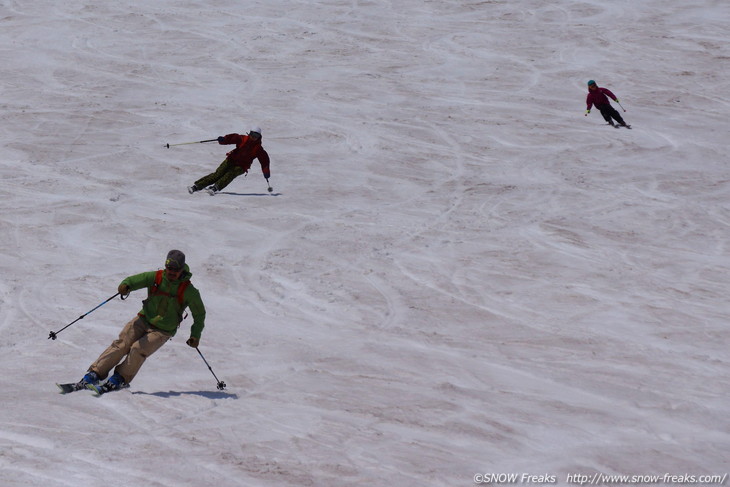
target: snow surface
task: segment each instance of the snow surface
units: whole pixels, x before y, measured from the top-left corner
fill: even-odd
[[[729,120],[730,3],[723,0],[484,0],[154,1],[0,2],[1,113],[0,280],[0,474],[3,486],[469,486],[479,473],[554,475],[554,484],[567,484],[569,473],[722,475],[730,470],[728,324],[730,203]],[[111,301],[50,340],[46,337],[111,296],[124,276],[160,268],[170,248],[183,249],[209,312],[200,350],[228,389],[222,391],[198,354],[184,344],[192,319],[185,320],[177,337],[149,359],[129,389],[97,399],[88,392],[59,395],[53,382],[75,381],[139,309],[144,291]],[[260,124],[272,162],[271,195],[257,165],[218,196],[188,195],[185,187],[217,166],[230,148],[209,144],[163,147],[243,131]],[[584,118],[587,79],[595,79],[618,94],[633,130],[607,128],[597,111]]]

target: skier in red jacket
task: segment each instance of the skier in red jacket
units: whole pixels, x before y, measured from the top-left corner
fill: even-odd
[[[258,159],[261,166],[262,172],[268,183],[270,176],[270,161],[268,153],[263,148],[261,143],[262,137],[260,128],[257,126],[250,129],[248,135],[242,135],[234,133],[216,138],[220,145],[236,144],[236,148],[227,154],[226,158],[215,171],[201,178],[188,188],[190,194],[206,188],[209,194],[213,195],[225,188],[231,181],[242,174],[247,173],[252,164],[254,159]],[[269,192],[273,191],[269,184]]]
[[[618,111],[610,104],[609,97],[618,103],[618,99],[609,89],[605,88],[599,87],[593,79],[588,82],[588,94],[586,99],[587,107],[585,117],[590,113],[592,106],[598,108],[604,118],[610,125],[615,126],[612,118],[621,126],[631,128],[625,122]]]

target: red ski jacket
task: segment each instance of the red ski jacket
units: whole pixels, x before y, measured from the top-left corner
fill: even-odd
[[[269,155],[263,148],[261,144],[261,139],[255,140],[247,135],[233,134],[224,135],[224,140],[219,144],[223,145],[236,144],[236,148],[227,154],[228,161],[237,166],[241,167],[244,171],[248,171],[252,163],[254,158],[259,160],[264,177],[268,179],[270,175],[269,167],[270,163]]]
[[[597,87],[596,90],[591,91],[589,90],[586,101],[587,105],[587,109],[590,110],[594,104],[597,108],[603,105],[611,105],[607,97],[609,97],[615,101],[618,99],[608,88]]]

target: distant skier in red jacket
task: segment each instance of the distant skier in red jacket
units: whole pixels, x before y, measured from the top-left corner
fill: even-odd
[[[206,188],[209,194],[213,195],[225,188],[234,179],[242,174],[247,173],[252,164],[254,159],[258,159],[261,166],[262,172],[268,183],[270,176],[270,161],[268,153],[263,148],[261,142],[262,137],[260,128],[257,126],[250,129],[248,135],[242,135],[234,133],[216,138],[220,145],[236,144],[236,148],[227,154],[226,158],[215,171],[201,178],[188,188],[190,194]],[[273,191],[270,184],[269,192]]]
[[[609,97],[618,103],[618,99],[609,89],[605,88],[599,87],[593,79],[588,82],[588,94],[586,99],[587,107],[585,117],[590,113],[592,106],[598,108],[604,118],[610,125],[615,126],[612,118],[621,126],[631,128],[625,122],[618,111],[610,104]]]

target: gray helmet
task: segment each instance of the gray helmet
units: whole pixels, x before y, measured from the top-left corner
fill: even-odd
[[[165,268],[174,271],[178,271],[184,269],[185,263],[185,257],[184,253],[179,250],[172,250],[168,252],[167,257],[165,263]]]

